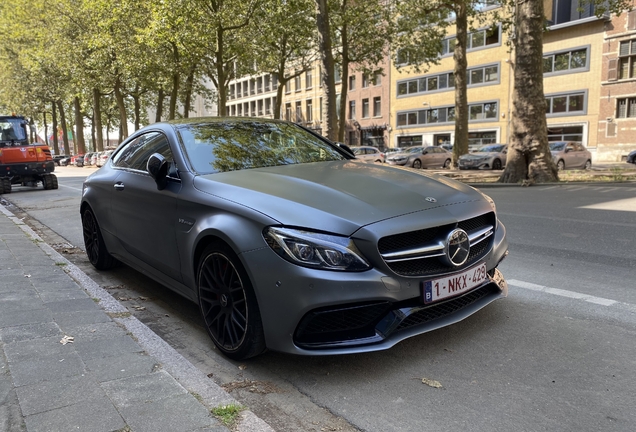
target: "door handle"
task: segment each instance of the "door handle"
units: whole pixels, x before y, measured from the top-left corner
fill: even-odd
[[[123,191],[125,187],[123,183],[121,182],[117,182],[119,183],[115,183],[114,186],[115,190],[119,191]]]

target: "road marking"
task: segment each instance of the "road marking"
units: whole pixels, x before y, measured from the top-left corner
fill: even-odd
[[[603,298],[566,290],[548,287],[527,282],[512,279],[507,281],[508,284],[516,287],[523,288],[535,291],[538,291],[560,296],[584,301],[605,306],[611,306],[618,303],[617,301],[609,299]]]
[[[579,207],[580,208],[591,209],[595,209],[617,211],[623,211],[636,212],[636,198],[627,198],[629,199],[624,199],[612,201]]]
[[[77,188],[61,184],[58,184],[59,187],[62,187],[72,189],[78,191],[80,191],[81,193],[82,189],[81,188]]]

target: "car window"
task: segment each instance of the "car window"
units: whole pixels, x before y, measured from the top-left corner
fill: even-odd
[[[156,132],[152,132],[142,135],[131,141],[122,148],[115,156],[113,160],[114,166],[124,168],[146,171],[147,162],[151,155],[155,153],[160,153],[167,160],[171,162],[173,159],[167,138],[163,134]]]
[[[204,174],[272,166],[342,160],[348,159],[319,137],[293,124],[273,122],[239,122],[225,121],[209,123],[191,123],[180,126],[177,130],[188,158],[194,170],[199,173]]]
[[[552,151],[560,151],[564,150],[565,146],[565,143],[561,142],[554,142],[549,144],[551,152]]]

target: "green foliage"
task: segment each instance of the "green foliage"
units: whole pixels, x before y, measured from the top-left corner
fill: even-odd
[[[233,404],[227,405],[216,407],[211,410],[212,414],[220,420],[225,426],[229,427],[233,427],[238,421],[241,410],[242,412],[245,408],[239,405]]]

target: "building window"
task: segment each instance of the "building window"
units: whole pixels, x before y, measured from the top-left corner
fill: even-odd
[[[259,94],[263,92],[263,77],[259,77],[257,80],[257,93]]]
[[[256,83],[254,79],[253,79],[249,81],[250,85],[250,94],[253,95],[255,94],[256,90]]]
[[[555,116],[556,115],[585,114],[585,95],[584,91],[579,93],[550,95],[546,97],[546,114]]]
[[[295,108],[296,108],[295,113],[295,122],[299,123],[303,121],[302,116],[302,102],[300,101],[296,101]]]
[[[423,77],[398,83],[397,94],[400,96],[446,90],[454,88],[454,74],[451,72],[442,74]],[[495,84],[499,82],[499,65],[488,65],[467,70],[467,86],[473,86]]]
[[[272,90],[276,90],[278,87],[278,77],[275,75],[273,75],[272,78]]]
[[[306,85],[306,89],[311,89],[313,86],[313,73],[312,69],[310,69],[306,71],[305,76]]]
[[[417,136],[406,136],[398,137],[398,147],[402,148],[404,147],[417,146],[421,146],[423,142],[421,134]]]
[[[336,83],[342,82],[341,81],[341,73],[340,66],[338,65],[336,65],[334,69],[334,78]]]
[[[235,98],[235,85],[233,84],[229,86],[229,98],[227,99],[231,100]]]
[[[552,1],[551,19],[548,24],[561,24],[595,16],[596,14],[596,6],[590,2],[581,2],[574,0],[556,0]]]
[[[285,84],[285,93],[287,94],[291,93],[291,80],[288,80]]]
[[[375,72],[373,78],[373,85],[377,86],[380,85],[381,85],[382,79],[382,73],[380,72]]]
[[[427,125],[441,123],[453,123],[455,120],[455,109],[453,105],[446,107],[440,107],[408,112],[402,112],[397,114],[397,127],[420,125]],[[476,122],[483,120],[496,120],[498,117],[498,102],[485,102],[483,103],[473,104],[469,105],[469,121]]]
[[[350,131],[348,135],[349,135],[348,144],[350,146],[356,146],[357,144],[357,133],[354,131]]]
[[[323,117],[323,99],[321,96],[319,99],[319,119],[322,123]]]
[[[313,120],[313,103],[311,99],[310,99],[306,101],[306,122],[312,122]]]
[[[265,75],[264,80],[264,90],[265,92],[269,92],[271,87],[271,79],[270,75]]]
[[[367,88],[369,85],[369,78],[367,74],[363,73],[362,76],[362,82],[361,84],[362,88]]]
[[[636,78],[636,39],[620,42],[619,47],[618,72],[618,78],[621,79]]]
[[[501,43],[501,27],[497,25],[489,29],[484,29],[473,32],[467,35],[467,51],[469,51],[493,45],[497,45]],[[456,37],[450,37],[442,40],[442,47],[441,56],[453,54],[456,44]]]
[[[265,100],[265,115],[270,115],[271,113],[271,100],[272,99],[268,98],[266,99]]]
[[[302,90],[301,77],[302,76],[298,75],[294,78],[295,84],[295,91],[298,92]]]
[[[292,114],[292,110],[291,103],[286,103],[285,108],[285,120],[290,121],[291,121]]]
[[[617,99],[617,107],[616,118],[636,118],[636,96],[631,98],[623,98]]]
[[[368,98],[366,99],[362,99],[362,118],[368,118],[369,116],[369,100]]]
[[[263,114],[263,100],[261,99],[262,100],[258,100],[257,107],[258,105],[258,116],[262,116]]]
[[[374,97],[373,100],[373,116],[375,117],[379,117],[382,115],[381,112],[381,97]]]
[[[349,77],[349,90],[355,90],[355,87],[356,79],[355,75],[353,75]]]
[[[588,61],[587,48],[549,54],[543,56],[543,72],[546,74],[571,70],[577,70],[586,69],[588,66],[587,59]]]
[[[350,101],[349,104],[349,119],[351,120],[355,120],[356,118],[355,105],[355,101]]]
[[[569,126],[565,127],[549,126],[548,129],[548,142],[561,141],[568,141],[583,142],[583,126]]]

